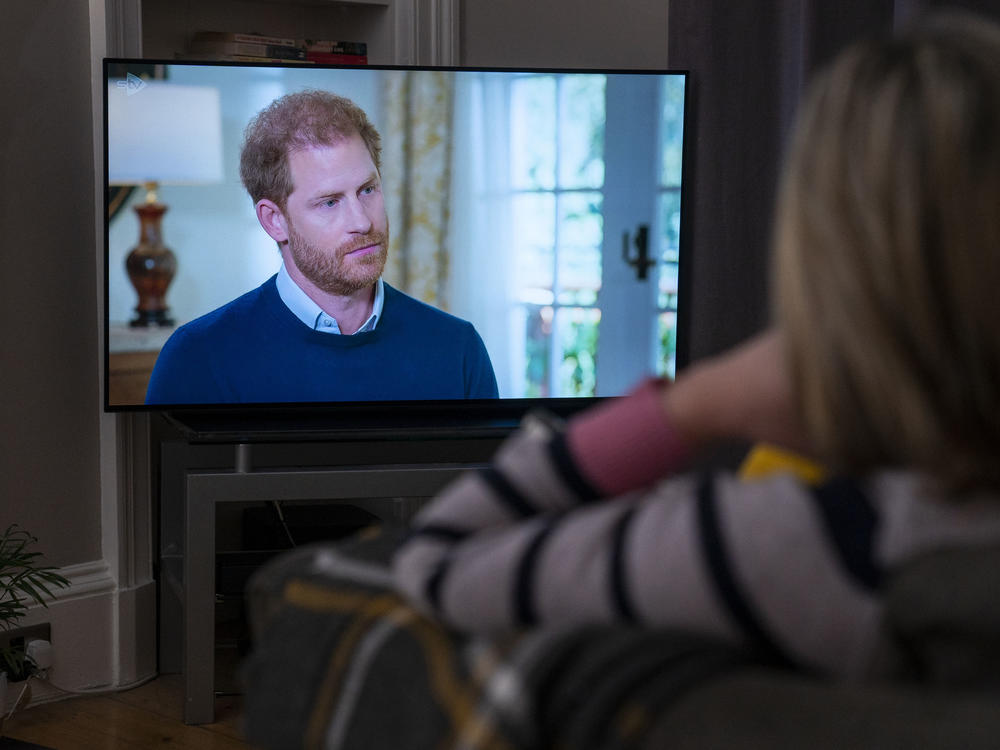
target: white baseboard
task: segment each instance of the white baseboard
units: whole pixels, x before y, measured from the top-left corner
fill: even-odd
[[[30,706],[69,697],[77,692],[113,692],[140,684],[155,675],[155,583],[151,581],[129,590],[119,589],[107,563],[101,560],[66,567],[58,571],[70,581],[69,587],[55,591],[57,598],[46,607],[31,607],[22,622],[23,626],[50,623],[53,663],[48,675],[51,682],[32,680]],[[6,714],[20,694],[23,683],[10,683],[8,688]]]
[[[153,674],[135,682],[109,687],[75,691],[66,690],[63,686],[58,686],[43,679],[33,677],[30,681],[29,692],[18,712],[29,707],[85,695],[104,695],[122,692],[136,688],[152,680],[157,675]],[[25,685],[25,681],[19,682],[8,682],[7,694],[1,718],[6,718],[14,708],[15,704],[22,696],[22,691]]]
[[[69,587],[58,591],[56,604],[61,604],[81,598],[115,592],[116,582],[110,571],[108,563],[103,560],[97,560],[64,567],[58,572],[70,581]],[[50,603],[49,610],[54,606]],[[36,608],[44,612],[43,608]]]

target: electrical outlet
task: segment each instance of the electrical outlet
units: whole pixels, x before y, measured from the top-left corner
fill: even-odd
[[[49,623],[25,626],[5,631],[0,631],[0,648],[23,646],[30,641],[35,639],[39,639],[51,641],[51,628]]]

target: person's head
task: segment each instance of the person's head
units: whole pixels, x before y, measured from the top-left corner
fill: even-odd
[[[883,466],[909,467],[928,472],[954,488],[1000,487],[1000,27],[964,16],[947,16],[890,41],[860,43],[844,53],[813,83],[799,116],[787,159],[777,206],[774,277],[775,317],[786,338],[790,370],[807,429],[819,455],[836,469],[860,472]]]
[[[381,190],[380,163],[380,136],[363,111],[349,100],[324,91],[305,91],[282,96],[259,113],[246,128],[241,158],[241,179],[254,202],[260,224],[277,243],[289,272],[297,282],[334,295],[349,295],[370,286],[383,273],[388,247],[388,222]]]
[[[294,188],[289,162],[290,153],[304,148],[333,145],[356,135],[362,139],[377,170],[381,169],[381,137],[364,111],[351,100],[325,91],[305,90],[280,97],[258,113],[246,127],[240,161],[240,174],[243,185],[256,205],[261,199],[267,199],[282,207]]]

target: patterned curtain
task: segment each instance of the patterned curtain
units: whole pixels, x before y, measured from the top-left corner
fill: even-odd
[[[451,184],[451,152],[454,93],[449,74],[442,72],[413,74],[404,71],[384,77],[381,106],[384,117],[382,129],[384,189],[390,225],[391,238],[385,277],[388,282],[415,297],[440,308],[448,309],[447,288],[449,269],[449,250],[447,246]]]

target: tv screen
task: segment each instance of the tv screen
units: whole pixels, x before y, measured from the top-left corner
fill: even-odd
[[[535,405],[566,412],[623,392],[647,374],[672,375],[685,356],[684,146],[687,75],[681,71],[469,69],[106,59],[105,64],[106,308],[106,409],[260,416],[269,413],[376,415],[385,422],[417,413],[458,423],[478,416],[516,418]],[[328,138],[329,106],[362,113],[364,128],[351,119],[345,136]],[[290,132],[292,139],[276,160],[273,145]]]

